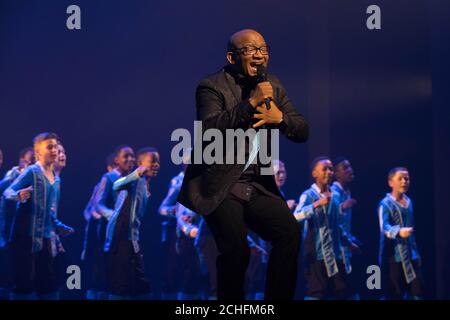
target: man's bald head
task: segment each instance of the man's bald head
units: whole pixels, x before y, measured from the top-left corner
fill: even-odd
[[[231,35],[228,41],[227,48],[228,51],[232,51],[234,49],[239,48],[247,41],[257,38],[263,42],[265,43],[264,37],[258,32],[256,30],[252,29],[244,29],[239,31],[238,31]]]

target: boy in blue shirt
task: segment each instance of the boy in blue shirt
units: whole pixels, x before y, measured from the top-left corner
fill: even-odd
[[[347,234],[351,235],[352,215],[352,209],[358,203],[352,196],[350,186],[354,179],[354,173],[353,168],[349,160],[344,157],[339,157],[333,161],[334,169],[334,174],[335,180],[331,187],[332,192],[336,194],[340,206],[342,221],[342,226]],[[345,247],[345,253],[347,256],[348,265],[350,270],[349,277],[349,284],[350,291],[353,291],[353,298],[359,300],[359,293],[353,288],[361,280],[356,278],[351,262],[352,255],[351,248]],[[360,242],[355,238],[351,240],[361,246]]]
[[[3,193],[30,164],[34,163],[34,149],[30,147],[21,150],[19,154],[19,163],[6,173],[4,177],[0,182],[0,293],[0,299],[5,299],[9,297],[9,293],[12,283],[12,269],[9,252],[8,244],[8,240],[13,219],[16,209],[16,202],[7,200],[3,197]]]
[[[107,297],[102,297],[102,291],[105,295],[105,280],[104,270],[99,267],[103,265],[98,261],[103,254],[104,234],[102,239],[99,238],[99,229],[102,216],[96,212],[96,207],[99,200],[100,182],[98,182],[95,187],[83,213],[86,223],[81,259],[83,262],[83,269],[88,271],[84,272],[88,274],[86,284],[86,300],[100,300]],[[116,155],[113,153],[106,158],[106,173],[111,172],[115,167],[115,159]]]
[[[109,295],[107,291],[107,284],[105,264],[106,257],[104,251],[107,224],[114,211],[116,201],[118,192],[113,189],[114,182],[120,178],[129,174],[134,167],[136,162],[134,150],[129,145],[121,145],[114,150],[114,167],[111,171],[104,174],[99,183],[95,203],[92,212],[95,219],[98,219],[96,224],[97,232],[97,240],[95,245],[94,262],[95,268],[93,276],[95,280],[96,300],[103,300],[108,299]]]
[[[39,299],[58,299],[58,284],[55,267],[55,257],[59,252],[58,235],[65,236],[74,232],[73,229],[63,224],[57,219],[57,215],[60,187],[60,178],[55,174],[54,165],[58,155],[58,136],[53,133],[40,133],[33,141],[36,159],[36,163],[27,167],[4,193],[5,199],[14,200],[18,202],[10,239],[14,274],[13,279],[14,284],[11,295],[11,299],[32,299],[35,292]]]
[[[392,191],[385,196],[381,201],[378,208],[378,214],[380,226],[380,250],[379,255],[383,278],[383,287],[386,292],[385,299],[393,299],[395,300],[404,299],[408,294],[410,299],[423,299],[423,281],[421,271],[421,259],[417,247],[414,234],[414,222],[412,201],[406,194],[409,188],[410,182],[409,174],[407,169],[402,167],[397,167],[390,170],[388,177],[388,183]]]
[[[147,206],[150,195],[150,187],[151,179],[157,176],[160,166],[160,159],[158,151],[153,148],[144,148],[137,153],[138,168],[131,173],[116,180],[113,185],[113,190],[118,192],[113,212],[108,219],[104,249],[106,253],[106,263],[107,285],[110,295],[110,299],[150,299],[150,286],[145,276],[143,255],[139,243],[139,235],[142,218],[147,210]]]
[[[303,246],[307,292],[306,300],[316,300],[328,298],[346,299],[351,298],[347,282],[347,275],[350,271],[345,250],[346,245],[357,249],[357,245],[352,242],[351,236],[346,233],[343,227],[340,206],[336,194],[331,192],[330,187],[333,177],[333,165],[328,157],[319,157],[314,160],[311,167],[315,183],[300,196],[299,203],[294,212],[296,220],[304,223]]]

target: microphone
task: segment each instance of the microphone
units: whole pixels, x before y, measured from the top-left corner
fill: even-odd
[[[257,65],[256,68],[257,68],[256,83],[259,83],[267,81],[267,70],[265,66],[261,65]],[[270,107],[271,98],[266,98],[264,101],[267,110],[270,110],[271,106]]]

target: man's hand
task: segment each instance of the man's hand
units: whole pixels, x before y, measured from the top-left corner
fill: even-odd
[[[266,82],[262,82],[256,85],[255,89],[252,91],[251,96],[249,100],[249,103],[255,108],[259,105],[263,103],[264,103],[265,99],[270,98],[268,99],[273,99],[273,90],[272,85],[267,80]]]
[[[413,230],[413,228],[411,227],[403,227],[405,228],[400,228],[399,235],[402,238],[407,238],[412,234]]]
[[[313,203],[314,208],[316,208],[320,206],[324,206],[328,205],[331,199],[331,194],[330,192],[326,192],[325,194],[324,192],[324,197],[318,200]]]
[[[253,129],[261,126],[265,124],[279,124],[283,119],[283,114],[275,104],[272,100],[270,103],[271,107],[268,111],[265,105],[261,106],[257,106],[256,109],[259,113],[255,113],[253,117],[256,119],[261,119],[257,123],[253,125]]]
[[[344,211],[348,209],[353,207],[353,206],[357,204],[357,201],[354,199],[349,199],[345,201],[342,204],[342,210],[344,210]]]
[[[18,197],[20,202],[24,203],[25,202],[29,199],[30,199],[33,188],[34,187],[30,186],[28,187],[23,189],[18,192]]]

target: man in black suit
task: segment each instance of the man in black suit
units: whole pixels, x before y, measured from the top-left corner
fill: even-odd
[[[260,174],[263,166],[260,161],[247,166],[236,161],[232,164],[197,164],[194,153],[192,163],[188,166],[178,201],[193,211],[203,215],[216,241],[219,252],[217,260],[218,299],[243,299],[245,274],[248,264],[250,252],[247,241],[247,227],[272,244],[266,281],[265,299],[292,299],[295,289],[300,233],[299,226],[286,204],[275,183],[273,175]],[[307,141],[309,129],[307,122],[294,108],[278,78],[269,74],[266,81],[256,81],[258,65],[267,66],[269,58],[269,48],[262,35],[255,31],[246,29],[233,34],[229,40],[227,56],[228,64],[220,71],[202,80],[196,91],[197,118],[202,121],[203,130],[214,128],[224,133],[226,129],[270,129],[277,128],[290,140],[299,143]],[[249,141],[245,141],[246,145],[246,158],[249,163]],[[265,101],[270,101],[270,109],[264,105]]]

